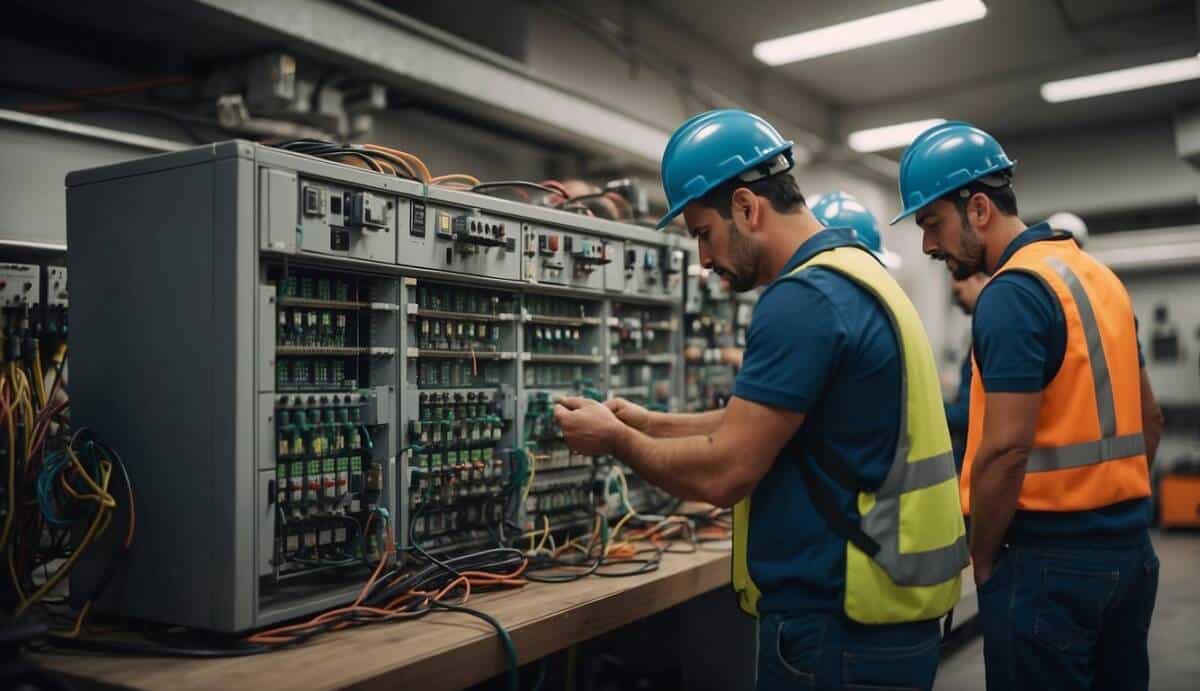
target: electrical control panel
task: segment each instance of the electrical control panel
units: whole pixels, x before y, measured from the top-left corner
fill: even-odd
[[[686,410],[695,412],[723,407],[731,397],[737,370],[726,354],[744,350],[750,322],[757,296],[757,292],[733,293],[727,289],[717,274],[704,270],[698,264],[688,267],[687,299],[684,310],[685,336],[684,346],[685,368],[684,394]]]
[[[463,201],[459,196],[449,200],[415,199],[400,202],[402,230],[399,239],[399,264],[465,275],[487,276],[517,280],[519,262],[517,248],[519,221],[470,206],[459,206],[454,203]]]
[[[258,352],[274,368],[273,403],[261,402],[260,412],[273,422],[274,451],[258,457],[261,476],[274,491],[256,497],[263,515],[274,505],[274,520],[259,523],[259,594],[265,607],[277,600],[284,602],[307,581],[329,579],[329,571],[357,573],[382,555],[384,532],[371,530],[380,509],[389,510],[388,491],[395,480],[384,470],[393,464],[393,452],[399,285],[395,279],[273,263],[264,265],[266,285],[261,286],[260,323],[270,319],[274,324],[273,349],[265,347],[269,336],[263,333]],[[261,380],[260,389],[271,384]]]
[[[0,307],[6,311],[16,309],[32,309],[41,304],[41,268],[34,264],[0,264]]]
[[[7,361],[29,360],[36,353],[40,360],[37,366],[42,368],[50,379],[45,383],[48,390],[63,384],[66,367],[65,357],[69,323],[68,316],[67,268],[61,265],[63,258],[58,256],[33,256],[34,263],[0,262],[0,331],[3,357]],[[20,254],[22,259],[31,257],[28,253]]]
[[[677,408],[675,380],[678,373],[679,352],[675,338],[680,328],[678,313],[673,307],[624,302],[613,302],[608,322],[611,345],[609,388],[613,394],[625,397],[654,409],[668,410]]]
[[[612,461],[571,454],[553,422],[553,403],[561,395],[630,396],[650,405],[673,406],[682,401],[681,336],[685,239],[594,218],[392,177],[238,140],[74,173],[68,177],[73,412],[121,450],[138,489],[138,537],[128,567],[94,608],[152,621],[229,632],[262,627],[349,602],[391,539],[406,550],[446,555],[521,543],[536,529],[542,539],[585,528],[606,499]],[[18,300],[27,274],[35,284],[28,293],[66,310],[66,269],[43,274],[12,273],[5,298]],[[106,549],[86,553],[72,573],[73,587],[85,592],[106,574]],[[641,502],[637,478],[629,475],[629,498]]]
[[[401,413],[406,433],[405,477],[409,530],[404,540],[434,554],[478,548],[497,541],[516,510],[510,498],[515,420],[513,395],[516,389],[518,338],[516,322],[519,298],[514,292],[465,284],[409,279],[404,282],[407,302],[405,401]]]
[[[604,355],[608,348],[603,327],[607,302],[527,292],[522,312],[523,332],[522,370],[523,456],[531,467],[530,487],[524,494],[522,527],[529,531],[548,525],[567,530],[590,525],[598,499],[595,495],[600,464],[597,459],[574,453],[568,448],[553,418],[553,403],[560,396],[582,396],[601,401],[606,365]],[[603,249],[590,250],[599,258]]]

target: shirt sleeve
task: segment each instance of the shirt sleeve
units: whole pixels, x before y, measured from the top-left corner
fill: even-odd
[[[1018,273],[1005,273],[993,279],[979,297],[973,321],[973,347],[979,362],[984,390],[991,393],[1031,393],[1045,389],[1046,363],[1052,360],[1052,334],[1055,327],[1055,307],[1051,297],[1036,277]]]
[[[805,414],[818,399],[828,376],[834,369],[847,343],[847,329],[831,302],[820,290],[801,279],[781,281],[765,293],[758,301],[749,330],[742,368],[736,377],[733,394],[746,400]]]

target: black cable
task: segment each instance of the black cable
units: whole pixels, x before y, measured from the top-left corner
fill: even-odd
[[[549,654],[541,659],[539,664],[538,675],[534,684],[532,691],[541,691],[544,685],[547,676],[550,657]]]
[[[540,561],[534,566],[529,567],[524,575],[526,579],[535,582],[558,584],[575,582],[594,574],[604,562],[608,544],[608,531],[602,529],[600,550],[595,560],[589,564],[587,559],[576,562],[559,559],[547,559]],[[558,575],[540,576],[533,572],[538,570],[567,567],[572,568],[578,568],[586,566],[587,570],[583,572]],[[595,517],[599,520],[604,520],[604,516],[597,512]]]
[[[433,556],[421,547],[415,536],[416,519],[421,516],[430,503],[429,499],[427,496],[426,499],[413,517],[409,521],[409,547],[414,550],[422,557],[446,570],[456,578],[460,576],[459,572],[455,570],[442,561]]]
[[[507,680],[507,686],[510,691],[519,691],[519,679],[518,675],[519,661],[515,646],[508,632],[499,621],[484,612],[463,606],[448,604],[432,600],[431,606],[435,608],[458,612],[479,618],[491,625],[495,629],[505,648],[508,659]]]

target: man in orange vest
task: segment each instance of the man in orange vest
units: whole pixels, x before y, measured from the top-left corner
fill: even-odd
[[[901,160],[899,185],[904,209],[893,223],[912,214],[923,231],[924,253],[944,261],[957,280],[983,271],[994,275],[977,300],[973,323],[974,358],[966,457],[960,482],[963,509],[971,515],[970,549],[978,588],[988,689],[1108,689],[1128,691],[1149,687],[1147,636],[1157,588],[1159,564],[1149,538],[1150,504],[1149,466],[1161,436],[1162,418],[1141,362],[1133,307],[1122,283],[1112,272],[1080,249],[1069,234],[1057,234],[1045,222],[1027,228],[1019,218],[1010,179],[1014,164],[992,136],[966,123],[948,122],[929,129],[914,139]]]

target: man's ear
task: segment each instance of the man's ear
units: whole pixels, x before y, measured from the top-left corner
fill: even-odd
[[[982,227],[986,226],[993,213],[990,199],[984,193],[977,193],[969,200],[968,207],[968,214],[973,223],[977,227]]]
[[[739,217],[750,231],[756,230],[761,225],[763,218],[762,199],[746,188],[742,187],[735,190],[732,196],[732,211],[736,221]]]

